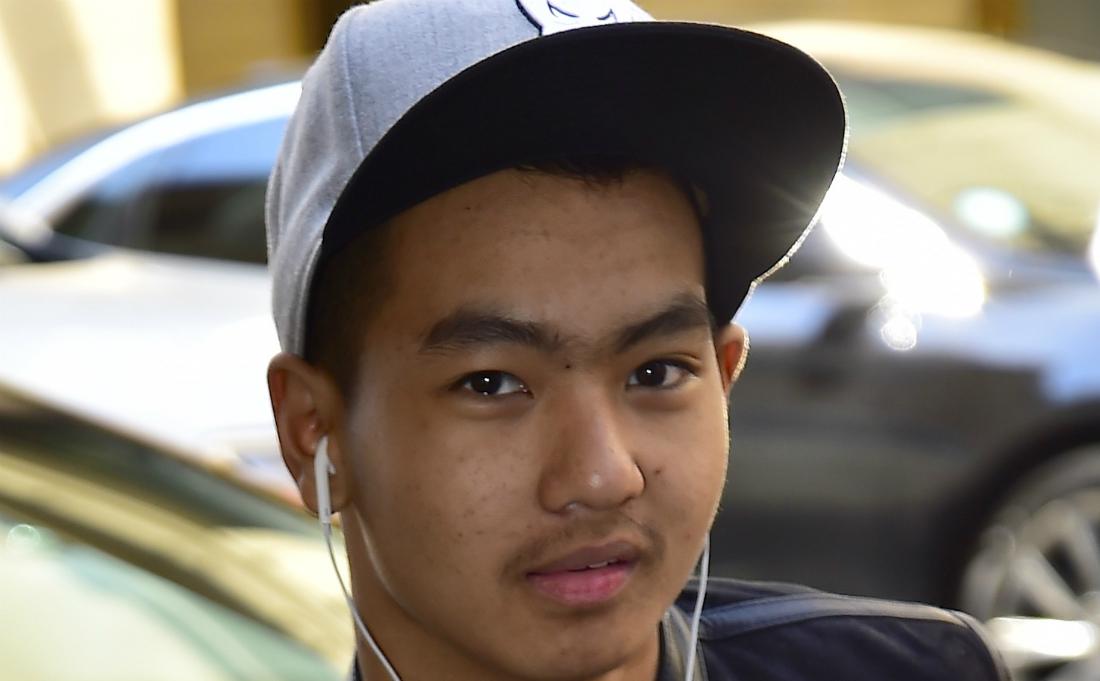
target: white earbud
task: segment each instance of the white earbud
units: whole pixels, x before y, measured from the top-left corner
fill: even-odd
[[[322,436],[317,445],[314,460],[314,471],[317,496],[318,516],[323,525],[330,525],[332,513],[329,476],[336,472],[329,459],[327,450],[328,446],[327,436]]]

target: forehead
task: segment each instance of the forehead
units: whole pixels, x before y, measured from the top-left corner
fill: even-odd
[[[391,222],[392,238],[389,260],[393,286],[383,311],[393,327],[427,325],[463,306],[491,307],[517,317],[572,327],[584,336],[634,310],[650,310],[673,295],[696,291],[702,298],[703,280],[702,236],[691,201],[672,179],[656,171],[639,170],[626,173],[620,180],[594,182],[530,171],[508,170],[488,175],[439,195],[399,215]]]

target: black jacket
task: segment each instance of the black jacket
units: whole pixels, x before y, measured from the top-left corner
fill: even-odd
[[[925,605],[841,596],[792,585],[746,582],[718,579],[709,582],[699,635],[702,660],[694,677],[699,681],[1002,681],[1011,678],[998,655],[990,649],[979,625],[967,615]],[[677,681],[684,677],[683,657],[696,591],[689,587],[662,621],[662,652],[658,681]]]

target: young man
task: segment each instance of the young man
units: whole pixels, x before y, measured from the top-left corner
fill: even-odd
[[[284,351],[271,362],[269,384],[284,458],[310,509],[342,513],[360,642],[353,674],[366,680],[493,679],[994,679],[1001,671],[968,619],[936,609],[840,598],[793,588],[712,581],[701,617],[692,610],[704,591],[684,587],[704,548],[727,472],[727,398],[748,350],[743,330],[728,322],[752,286],[795,248],[838,168],[846,139],[843,105],[831,78],[814,61],[786,45],[730,28],[653,22],[625,0],[383,0],[345,14],[308,75],[269,188],[268,221],[275,315]]]

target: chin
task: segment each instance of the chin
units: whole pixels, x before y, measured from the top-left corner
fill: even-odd
[[[597,678],[619,668],[644,666],[649,656],[655,665],[659,649],[657,619],[652,627],[638,628],[637,623],[647,620],[639,613],[635,612],[626,617],[594,618],[587,622],[562,622],[553,633],[523,642],[518,641],[512,650],[504,651],[514,665],[509,671],[517,677],[539,681],[576,681]]]
[[[525,658],[523,666],[512,670],[512,674],[517,678],[529,679],[533,681],[586,681],[603,676],[630,663],[630,654],[609,654],[607,650],[594,651],[583,651],[571,650],[565,653],[556,653],[537,664],[529,656]]]

